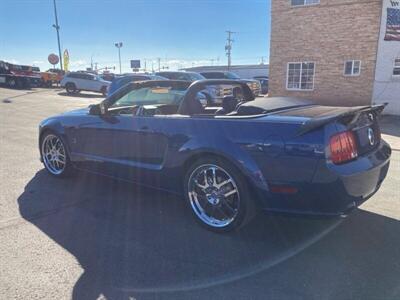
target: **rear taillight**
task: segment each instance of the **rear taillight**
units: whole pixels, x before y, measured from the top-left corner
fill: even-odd
[[[354,159],[358,156],[356,140],[352,131],[347,131],[336,134],[330,138],[330,150],[331,154],[330,158],[334,164],[341,164]]]

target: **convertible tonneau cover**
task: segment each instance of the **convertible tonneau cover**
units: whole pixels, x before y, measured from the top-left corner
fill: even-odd
[[[298,132],[298,135],[301,135],[318,128],[327,124],[334,121],[346,118],[350,118],[348,122],[350,124],[356,120],[357,120],[361,113],[369,112],[377,114],[381,113],[387,104],[382,104],[380,105],[359,106],[353,107],[329,107],[333,110],[328,114],[323,114],[317,117],[311,118],[303,123]]]
[[[290,97],[261,97],[254,100],[244,103],[240,106],[255,107],[260,108],[267,112],[278,110],[287,109],[298,107],[312,105],[316,104],[310,100],[300,98]]]
[[[372,112],[379,115],[387,104],[349,107],[324,106],[315,104],[313,101],[300,98],[290,97],[269,97],[267,98],[257,98],[256,100],[245,103],[242,104],[240,108],[250,114],[250,110],[258,111],[260,115],[262,110],[264,114],[272,113],[283,116],[304,117],[305,121],[300,128],[298,134],[301,135],[318,128],[324,125],[339,119],[349,118],[348,122],[351,123],[358,119],[360,114],[366,112]]]

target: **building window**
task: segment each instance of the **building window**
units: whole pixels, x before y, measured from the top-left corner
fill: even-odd
[[[351,61],[346,61],[344,67],[344,75],[349,76],[356,76],[360,75],[361,67],[361,61],[357,60],[349,60]]]
[[[291,63],[288,63],[287,74],[287,90],[313,90],[314,86],[314,82],[315,64],[314,62],[295,62]]]
[[[393,76],[400,76],[400,58],[396,58],[394,62]]]
[[[294,6],[303,6],[308,5],[319,4],[320,2],[320,0],[291,0],[291,5]]]

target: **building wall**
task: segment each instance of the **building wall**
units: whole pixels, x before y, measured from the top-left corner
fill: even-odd
[[[271,96],[293,96],[313,99],[322,104],[351,106],[356,105],[370,104],[372,99],[373,86],[380,21],[381,7],[382,0],[321,0],[320,4],[298,7],[292,7],[289,0],[272,0],[272,14],[269,91]],[[304,61],[315,62],[314,91],[288,91],[286,88],[287,62],[301,62]],[[359,76],[352,77],[344,76],[344,64],[345,60],[361,60],[361,72]]]
[[[244,79],[251,79],[256,76],[268,76],[269,74],[269,66],[268,64],[265,64],[261,65],[236,65],[232,66],[229,70],[230,71],[237,74],[239,76]],[[183,70],[196,72],[217,71],[228,71],[228,67],[226,66],[197,66],[199,67],[186,68]]]
[[[374,103],[378,104],[387,102],[388,104],[384,112],[388,114],[400,115],[400,76],[393,76],[394,62],[395,58],[400,58],[400,41],[385,41],[384,39],[386,30],[387,14],[387,8],[391,7],[400,9],[400,0],[384,0],[382,10],[381,30],[380,33],[375,78],[373,98]]]

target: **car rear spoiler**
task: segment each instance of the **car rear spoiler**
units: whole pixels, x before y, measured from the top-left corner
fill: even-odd
[[[387,105],[389,103],[384,103],[384,104],[365,106],[349,107],[338,109],[338,112],[332,114],[328,116],[320,117],[313,118],[303,123],[299,129],[297,133],[298,136],[302,135],[306,133],[314,130],[334,121],[340,120],[345,118],[349,118],[348,124],[354,123],[359,117],[361,113],[368,112],[372,112],[377,115],[381,113]]]

